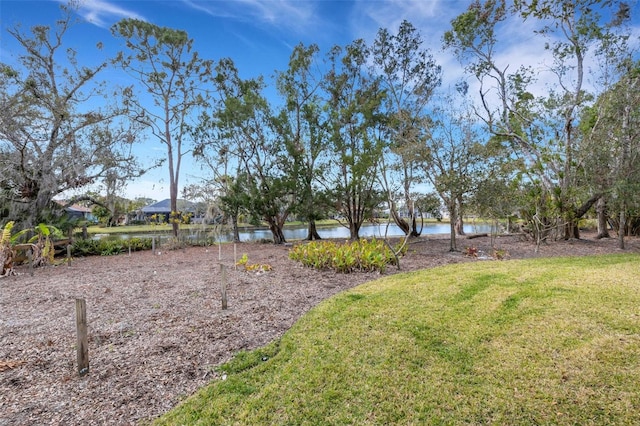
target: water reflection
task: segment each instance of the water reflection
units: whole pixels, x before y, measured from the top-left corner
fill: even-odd
[[[397,225],[377,224],[367,224],[362,226],[359,234],[361,238],[381,237],[396,237],[404,235]],[[216,235],[210,231],[203,231],[196,229],[191,229],[183,234],[189,239],[201,241],[205,240],[219,242],[229,242],[233,240],[232,232],[226,231]],[[240,240],[245,242],[265,240],[272,240],[272,233],[267,229],[257,229],[253,228],[240,231]],[[325,239],[349,239],[349,230],[345,227],[339,226],[317,228],[319,235]],[[132,237],[150,238],[154,236],[162,240],[169,238],[170,233],[155,234],[151,233],[141,234],[128,234],[124,233],[115,235],[99,234],[94,235],[95,239],[108,238],[120,238],[124,239]],[[286,241],[292,241],[305,239],[307,235],[307,226],[287,227],[283,230]],[[450,230],[450,224],[445,222],[425,224],[421,235],[436,234],[448,234]],[[491,232],[491,224],[478,224],[469,223],[464,226],[465,233],[476,233]]]
[[[396,225],[376,224],[367,224],[362,226],[359,234],[361,238],[382,237],[395,237],[404,235],[400,228]],[[340,226],[335,227],[319,228],[318,233],[323,239],[337,238],[349,239],[349,231],[346,227]],[[240,237],[241,241],[254,241],[264,239],[272,240],[272,233],[267,229],[254,229],[240,232]],[[283,232],[286,240],[290,241],[303,239],[307,237],[307,227],[286,227]],[[425,225],[421,235],[432,234],[448,234],[451,226],[447,223],[430,223]],[[464,229],[466,233],[479,233],[491,231],[491,224],[465,224]],[[232,233],[227,233],[222,236],[222,241],[232,241]]]

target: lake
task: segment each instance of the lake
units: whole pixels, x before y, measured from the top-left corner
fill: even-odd
[[[387,226],[386,224],[366,224],[361,227],[360,233],[360,237],[365,238],[369,238],[374,237],[381,238],[385,236],[385,232],[388,237],[396,237],[404,235],[400,229],[395,224]],[[257,228],[240,230],[240,241],[247,241],[272,240],[272,235],[269,229]],[[318,232],[321,237],[325,239],[349,239],[349,230],[345,227],[339,226],[325,227],[318,228]],[[285,227],[284,232],[285,239],[288,241],[301,240],[307,237],[307,226],[300,226],[298,227]],[[441,223],[429,223],[425,225],[421,235],[434,234],[449,234],[450,230],[450,223],[443,222]],[[465,233],[480,233],[491,232],[491,225],[486,223],[476,224],[469,223],[464,226]],[[188,239],[205,239],[205,233],[194,229],[184,232]],[[118,234],[113,238],[127,238],[132,237],[151,238],[154,234]],[[227,242],[232,241],[232,232],[224,232],[215,239],[218,241]],[[154,235],[163,240],[170,236],[166,233]],[[96,234],[93,238],[104,238],[106,234]],[[208,238],[213,238],[210,234]]]
[[[404,234],[397,225],[389,225],[387,230],[387,224],[366,224],[361,227],[360,233],[360,237],[365,238],[377,237],[381,238],[385,236],[385,231],[387,236],[392,237],[403,236]],[[319,235],[323,238],[342,238],[349,239],[349,231],[346,227],[340,226],[318,228]],[[242,241],[247,241],[265,239],[271,239],[273,234],[267,229],[256,229],[239,233]],[[450,223],[430,223],[425,225],[421,235],[430,234],[449,234],[450,230]],[[284,229],[284,235],[286,240],[300,240],[306,238],[307,234],[307,226],[303,227],[288,227]],[[491,232],[491,224],[468,224],[463,227],[466,233],[474,233]],[[229,241],[231,237],[231,233],[225,236],[225,241]]]

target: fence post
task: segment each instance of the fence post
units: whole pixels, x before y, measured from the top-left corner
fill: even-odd
[[[222,310],[226,310],[227,308],[227,278],[226,269],[224,264],[220,264],[221,280],[221,290],[222,306]]]
[[[68,244],[66,248],[67,250],[67,266],[71,266],[72,256],[71,257],[72,251],[72,245],[70,244]]]
[[[89,372],[88,342],[86,308],[86,303],[84,299],[78,298],[75,299],[76,305],[76,315],[77,337],[77,353],[78,375],[83,376]]]

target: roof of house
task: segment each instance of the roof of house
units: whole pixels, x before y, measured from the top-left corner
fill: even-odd
[[[67,210],[85,213],[91,213],[93,209],[75,204],[72,205],[67,207]]]
[[[159,213],[171,213],[170,203],[170,199],[166,199],[149,205],[142,208],[141,211],[144,213],[152,213],[150,214]],[[186,200],[178,199],[177,202],[177,207],[179,211],[184,211],[189,212],[194,210],[194,203],[190,202]]]
[[[64,208],[68,211],[87,213],[91,213],[92,209],[88,207],[82,206],[77,204],[73,204]],[[61,206],[65,206],[66,202],[65,200],[53,200]]]

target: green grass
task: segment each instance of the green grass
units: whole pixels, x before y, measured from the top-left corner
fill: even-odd
[[[547,259],[501,262],[476,262],[387,277],[340,294],[320,304],[300,320],[280,340],[254,352],[242,353],[221,368],[228,378],[210,384],[159,420],[156,424],[323,425],[369,424],[434,425],[505,424],[510,425],[552,424],[573,425],[640,425],[640,258],[636,255],[612,255],[595,257]]]

